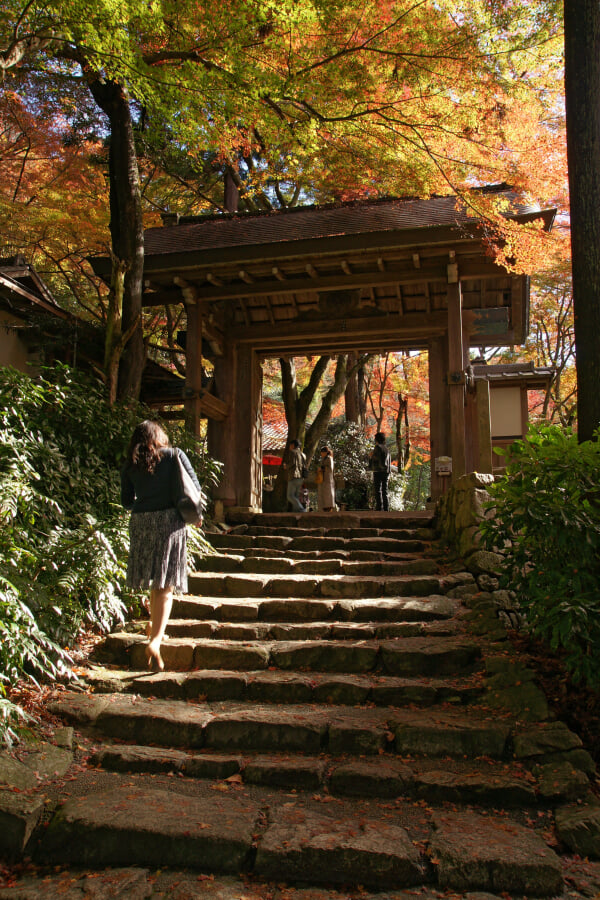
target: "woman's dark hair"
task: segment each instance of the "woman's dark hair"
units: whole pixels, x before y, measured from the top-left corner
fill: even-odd
[[[375,441],[380,444],[384,444],[386,439],[385,436],[386,435],[382,432],[377,432],[375,435]]]
[[[154,473],[156,467],[162,456],[162,450],[170,445],[168,437],[159,424],[150,420],[145,420],[135,427],[127,452],[127,462],[150,474]]]
[[[320,449],[320,453],[325,453],[329,456],[331,456],[332,452],[328,445],[323,445]]]

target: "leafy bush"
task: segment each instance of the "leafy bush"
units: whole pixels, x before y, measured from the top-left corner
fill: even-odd
[[[555,426],[531,426],[526,440],[514,443],[508,450],[506,472],[490,489],[496,509],[494,518],[489,518],[482,526],[485,545],[490,549],[499,549],[505,554],[500,585],[515,591],[518,604],[532,633],[564,653],[565,662],[575,679],[600,688],[600,445],[596,442],[579,443],[572,431]]]
[[[61,648],[69,644],[86,623],[105,632],[124,619],[127,609],[137,601],[124,587],[128,547],[128,514],[120,506],[120,469],[131,434],[137,422],[153,414],[140,406],[109,408],[104,400],[102,387],[87,377],[62,365],[35,379],[11,369],[0,369],[0,698],[5,695],[5,688],[20,676],[52,678],[67,671],[69,658]],[[218,465],[206,457],[200,441],[180,428],[167,428],[174,443],[184,448],[205,486],[217,478]],[[190,555],[207,547],[200,530],[190,530]],[[0,737],[9,718],[10,708],[5,701],[0,707]]]
[[[329,425],[327,432],[327,442],[332,449],[336,476],[341,475],[345,481],[345,485],[340,493],[339,500],[349,509],[369,509],[375,506],[372,474],[368,467],[368,460],[374,446],[373,439],[368,437],[358,424],[350,422],[334,422]],[[406,484],[406,474],[393,471],[388,481],[388,493],[390,509],[403,510],[403,501]]]

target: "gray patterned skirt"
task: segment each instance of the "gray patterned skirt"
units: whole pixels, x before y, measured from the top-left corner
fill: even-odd
[[[129,525],[130,545],[126,585],[134,590],[142,590],[150,588],[162,589],[166,587],[172,587],[179,592],[186,593],[188,588],[186,560],[186,526],[175,509],[171,508],[166,510],[132,513]]]

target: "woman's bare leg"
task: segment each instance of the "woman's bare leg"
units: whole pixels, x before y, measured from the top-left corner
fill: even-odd
[[[171,586],[160,589],[150,589],[151,628],[146,653],[149,663],[161,670],[165,668],[160,652],[160,648],[171,612],[173,599],[173,590]]]

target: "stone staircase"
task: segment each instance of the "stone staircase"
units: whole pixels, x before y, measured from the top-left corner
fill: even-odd
[[[553,896],[562,893],[566,829],[557,832],[555,820],[587,799],[595,767],[575,734],[551,717],[529,671],[515,658],[473,575],[450,566],[436,544],[428,515],[365,514],[237,515],[229,532],[208,535],[216,553],[201,560],[190,580],[190,595],[176,601],[163,650],[164,673],[144,673],[144,622],[109,636],[86,673],[87,689],[64,694],[51,709],[79,730],[83,747],[90,741],[91,766],[73,774],[39,840],[35,859],[52,865],[185,867],[207,873],[250,873],[252,877],[280,882],[399,889],[420,884],[444,890]]]

